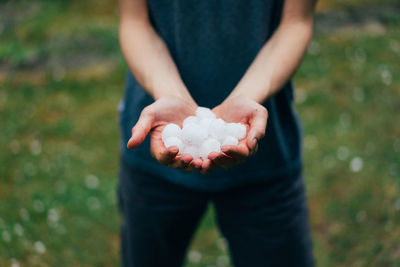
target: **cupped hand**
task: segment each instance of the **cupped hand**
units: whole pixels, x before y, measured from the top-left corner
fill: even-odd
[[[175,146],[166,148],[162,140],[161,135],[162,131],[167,124],[172,123],[180,125],[183,120],[187,117],[195,114],[197,106],[193,101],[183,99],[175,97],[165,97],[159,99],[152,104],[143,109],[139,118],[132,130],[132,135],[127,145],[128,149],[133,149],[140,145],[145,139],[150,132],[150,147],[151,155],[160,163],[167,166],[178,169],[194,170],[202,167],[202,160],[198,159],[194,160],[192,156],[188,154],[178,155],[179,149]]]
[[[258,146],[258,141],[264,137],[268,118],[268,112],[265,107],[253,100],[243,95],[230,96],[222,103],[213,109],[213,111],[218,117],[223,119],[228,122],[238,122],[244,124],[247,130],[247,134],[245,138],[239,141],[239,144],[235,146],[227,145],[221,148],[221,153],[214,152],[209,155],[208,159],[203,161],[202,166],[202,173],[207,173],[216,168],[229,168],[244,162],[248,157],[253,155],[256,153]]]

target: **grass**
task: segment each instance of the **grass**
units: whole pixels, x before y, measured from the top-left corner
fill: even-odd
[[[115,194],[118,170],[119,144],[116,107],[122,95],[126,67],[118,48],[117,31],[117,14],[113,2],[89,12],[91,2],[74,1],[69,4],[61,1],[45,2],[13,2],[0,4],[0,23],[5,26],[0,35],[0,112],[1,123],[0,150],[0,267],[19,262],[21,266],[116,266],[119,262],[119,218]],[[400,183],[400,126],[398,122],[400,90],[400,20],[392,16],[386,20],[384,35],[362,31],[352,34],[337,34],[317,33],[302,65],[296,76],[296,106],[303,121],[306,186],[308,191],[315,255],[319,266],[400,266]],[[204,266],[228,266],[226,246],[215,226],[213,210],[209,209],[191,245],[187,267]],[[322,6],[340,6],[340,1],[323,1]]]

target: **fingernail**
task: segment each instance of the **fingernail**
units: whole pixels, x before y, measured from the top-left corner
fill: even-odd
[[[254,138],[251,143],[252,147],[253,148],[254,148],[257,142],[257,140],[258,139]]]
[[[128,140],[127,145],[128,149],[129,148],[129,144],[132,140],[133,138],[132,137]]]
[[[172,153],[178,153],[179,151],[180,150],[176,147],[171,147],[173,148],[169,148],[169,151]]]

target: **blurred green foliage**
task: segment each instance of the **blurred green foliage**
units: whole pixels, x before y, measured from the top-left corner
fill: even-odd
[[[0,160],[0,267],[18,263],[22,266],[116,266],[119,261],[119,220],[116,196],[119,150],[119,140],[116,108],[123,91],[126,66],[119,51],[118,40],[118,17],[116,1],[10,1],[0,3]],[[400,127],[398,123],[400,88],[400,16],[390,14],[379,21],[372,21],[373,27],[363,27],[359,23],[329,31],[317,31],[308,51],[304,62],[296,75],[296,104],[303,122],[304,132],[305,176],[308,190],[315,255],[319,266],[400,266],[400,186]],[[211,206],[198,231],[189,252],[187,266],[229,266],[226,245],[215,226]],[[320,1],[320,8],[328,17],[330,8],[361,7],[362,1]],[[368,0],[372,5],[383,1]]]

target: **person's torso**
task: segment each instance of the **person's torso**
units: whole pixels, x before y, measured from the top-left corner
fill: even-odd
[[[206,1],[182,0],[148,0],[149,13],[152,25],[166,44],[184,82],[197,104],[211,108],[222,102],[235,87],[261,48],[271,36],[279,24],[283,4],[283,0],[258,1],[254,0],[228,0]],[[296,116],[292,107],[293,89],[290,81],[281,91],[264,104],[270,113],[265,137],[260,143],[256,156],[248,159],[245,164],[226,170],[219,170],[210,175],[205,176],[198,173],[187,173],[183,171],[169,169],[159,164],[150,156],[148,139],[135,150],[127,150],[125,145],[131,134],[131,129],[136,122],[143,108],[152,103],[152,99],[141,87],[132,75],[128,74],[127,86],[121,112],[122,147],[124,159],[136,168],[144,168],[152,172],[162,173],[166,178],[185,185],[207,189],[228,187],[241,182],[246,177],[259,177],[267,175],[276,175],[300,168],[300,131]]]

